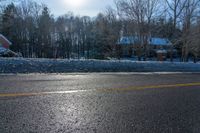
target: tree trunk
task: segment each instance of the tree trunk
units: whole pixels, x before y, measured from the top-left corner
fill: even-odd
[[[170,61],[173,62],[173,46],[170,46]]]

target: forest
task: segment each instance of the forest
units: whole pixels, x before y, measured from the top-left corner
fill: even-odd
[[[86,59],[103,59],[114,58],[119,59],[121,58],[121,54],[117,48],[117,43],[122,36],[139,36],[140,40],[140,47],[138,47],[138,56],[140,61],[142,57],[146,60],[147,47],[148,43],[147,38],[151,36],[155,37],[168,38],[173,43],[173,47],[177,50],[182,62],[187,62],[190,57],[196,59],[200,57],[200,0],[115,0],[115,7],[108,6],[105,10],[93,17],[76,15],[70,11],[63,15],[55,16],[51,11],[46,4],[41,4],[30,0],[16,1],[9,3],[4,0],[0,0],[0,29],[0,33],[7,37],[13,44],[10,49],[20,54],[24,57],[29,58],[56,58],[79,59],[83,58]],[[1,4],[2,3],[8,3],[6,4]]]

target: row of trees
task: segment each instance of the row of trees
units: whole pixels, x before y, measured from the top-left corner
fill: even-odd
[[[170,39],[180,52],[183,61],[187,61],[190,54],[191,54],[197,58],[200,53],[200,23],[199,16],[200,11],[199,0],[115,0],[116,7],[116,11],[110,7],[106,9],[104,13],[100,13],[94,18],[86,16],[76,16],[72,13],[68,13],[65,15],[54,17],[47,6],[39,4],[30,0],[25,0],[17,4],[12,3],[2,8],[0,18],[0,32],[13,41],[12,50],[22,53],[24,57],[62,58],[79,58],[83,57],[88,58],[96,58],[103,59],[107,57],[119,57],[121,52],[117,52],[116,43],[121,36],[139,36],[140,47],[138,49],[138,56],[140,61],[142,56],[146,59],[148,50],[147,48],[148,44],[147,40],[150,36],[165,37]]]
[[[109,56],[114,56],[113,47],[119,37],[120,24],[112,10],[108,10],[108,12],[104,14],[100,14],[95,18],[91,18],[87,16],[82,17],[73,15],[73,13],[68,13],[62,16],[54,17],[51,13],[49,9],[46,5],[41,5],[35,2],[29,0],[25,0],[19,4],[12,3],[3,8],[1,15],[0,32],[5,35],[8,39],[12,40],[13,44],[11,48],[13,51],[22,53],[23,57],[58,58],[79,58],[83,57],[88,58],[97,58],[102,59]]]

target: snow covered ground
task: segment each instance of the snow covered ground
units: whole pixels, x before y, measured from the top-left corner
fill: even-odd
[[[5,52],[8,50],[0,46],[0,55],[5,53]]]
[[[0,58],[0,73],[57,73],[78,72],[200,72],[200,63],[195,64],[193,63],[182,63],[178,62],[174,63],[168,62],[147,61],[145,62],[132,61],[124,60],[125,61],[113,60],[104,61],[96,60],[78,60],[56,59],[36,59],[14,58]]]

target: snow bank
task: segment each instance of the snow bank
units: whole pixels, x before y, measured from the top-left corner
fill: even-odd
[[[78,60],[56,59],[35,59],[15,58],[0,58],[0,73],[57,73],[78,72],[200,72],[200,64],[188,63],[176,63],[164,62],[148,61],[144,62],[130,61],[108,60],[110,61],[90,60]]]
[[[5,52],[8,50],[0,46],[0,55],[5,53]]]

